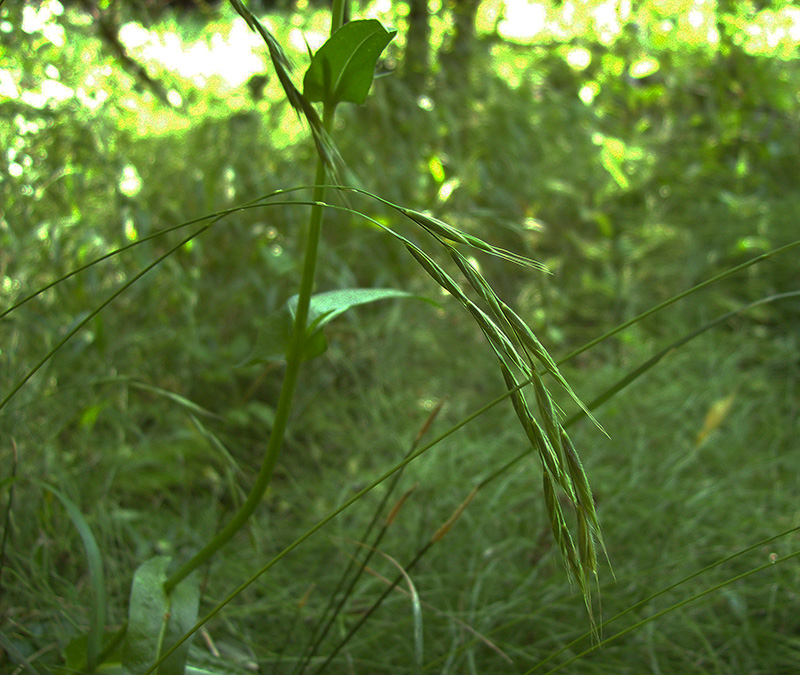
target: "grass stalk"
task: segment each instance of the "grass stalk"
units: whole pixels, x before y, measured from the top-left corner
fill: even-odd
[[[235,589],[192,627],[185,636],[162,656],[162,660],[167,657],[208,621],[215,616],[239,594],[323,527],[391,476],[439,443],[489,410],[507,399],[531,383],[532,378],[527,378],[492,400],[431,441],[410,454],[393,467],[383,473],[296,539]],[[508,470],[533,451],[530,446],[486,478],[475,488],[477,492]],[[657,363],[652,359],[637,370],[635,378],[624,378],[610,388],[616,395]],[[739,269],[766,259],[779,252],[784,252],[800,243],[799,240],[790,245],[776,249],[768,254],[753,259],[742,265]],[[420,549],[410,563],[404,567],[409,572],[434,544],[430,539]],[[681,294],[681,298],[729,275],[722,273]],[[568,428],[585,416],[584,410],[580,410],[563,422],[562,427]],[[375,603],[369,611],[370,615],[392,590],[393,585]],[[602,394],[586,406],[591,409],[595,409],[598,400],[606,401],[608,396]],[[705,325],[702,330],[692,332],[693,338],[718,323],[712,322]],[[157,668],[156,662],[145,675]],[[670,346],[663,354],[669,353],[674,348]],[[402,577],[397,577],[395,585],[402,581]],[[777,300],[780,296],[771,296],[770,300]],[[672,302],[667,301],[660,306],[665,307]],[[682,344],[687,340],[682,337],[678,342]],[[346,639],[356,632],[351,630]],[[747,305],[737,311],[742,311],[751,305]],[[623,329],[618,327],[611,334]],[[633,325],[630,321],[622,326]],[[357,626],[364,625],[362,620]],[[586,351],[582,349],[574,353]]]
[[[300,661],[295,673],[303,672],[315,655],[354,589],[363,572],[393,521],[399,509],[414,488],[410,488],[397,502],[384,522],[371,545],[367,548],[368,552],[356,573],[350,576],[358,561],[353,557],[343,573],[311,637],[304,659]],[[404,470],[400,469],[393,477],[386,491],[374,512],[373,517],[361,537],[361,541],[367,541],[370,536],[402,476]],[[443,407],[445,401],[440,401],[428,417],[412,443],[405,457],[407,457],[417,449],[421,440]],[[348,587],[339,595],[346,582]],[[350,577],[349,584],[346,580]]]
[[[752,569],[729,578],[724,581],[703,590],[685,599],[649,616],[592,646],[563,663],[548,671],[544,675],[550,675],[573,663],[587,655],[648,623],[657,619],[673,611],[681,608],[736,582],[773,567],[777,564],[792,560],[800,556],[800,550],[798,550],[779,558],[770,561]],[[538,669],[539,665],[527,671],[524,675],[528,675]]]
[[[800,295],[799,291],[766,297],[725,314],[680,338],[610,387],[586,406],[593,411],[621,391],[652,368],[665,356],[705,332],[737,314],[759,305]],[[423,545],[403,568],[408,573],[430,551],[432,547],[452,526],[475,496],[483,489],[533,452],[532,445],[486,477],[474,487],[464,501],[458,506],[449,520]],[[706,567],[692,575],[654,594],[583,635],[535,667],[538,668],[572,645],[590,635],[596,636],[603,627],[683,583],[756,547],[797,530],[793,528]],[[323,664],[315,673],[321,673],[324,669],[376,611],[391,592],[404,578],[399,574],[334,648]],[[569,428],[587,415],[581,409],[562,423],[563,428]],[[530,383],[535,375],[510,388],[500,400],[515,394]],[[495,399],[491,405],[501,402]],[[596,645],[582,654],[593,650]],[[700,598],[701,594],[692,599]]]
[[[261,502],[270,482],[281,451],[287,425],[293,406],[293,400],[300,371],[307,334],[306,330],[311,296],[313,291],[323,219],[325,192],[326,167],[322,157],[318,157],[309,223],[305,243],[304,260],[291,342],[287,356],[286,366],[273,424],[268,443],[260,469],[253,486],[243,504],[226,525],[193,556],[179,567],[165,582],[165,590],[168,594],[189,574],[207,561],[239,531],[249,519]],[[327,132],[332,127],[335,108],[326,106],[323,115],[323,126]]]
[[[768,537],[704,567],[688,576],[655,592],[602,623],[599,627],[601,630],[632,612],[643,608],[653,600],[706,573],[720,566],[752,551],[756,550],[800,530],[800,526],[795,526],[775,535]],[[531,673],[541,668],[559,655],[567,651],[581,641],[591,637],[592,633],[584,633],[549,656],[527,672]],[[642,625],[647,621],[663,615],[667,612],[691,601],[690,599],[652,616],[604,640],[601,644],[606,644],[611,641]],[[602,645],[593,643],[591,649],[583,651],[579,656],[584,655]],[[793,553],[789,556],[776,560],[773,565],[786,560],[797,554]],[[765,568],[770,565],[765,565],[743,574],[748,574]],[[548,672],[553,672],[567,665],[569,661]],[[723,583],[720,587],[739,578],[735,577]],[[698,598],[707,593],[703,592],[693,597]]]
[[[303,358],[310,301],[313,290],[323,219],[327,172],[325,158],[318,152],[309,224],[306,235],[303,266],[293,327],[292,340],[287,354],[286,367],[270,436],[262,464],[253,486],[245,501],[228,523],[199,551],[175,571],[165,582],[165,590],[168,594],[179,583],[198,567],[206,562],[244,526],[261,502],[270,482],[280,454],[287,425],[293,406],[293,400]],[[331,36],[342,24],[345,8],[345,0],[334,0],[330,32]],[[322,126],[325,133],[330,134],[335,113],[335,104],[326,104],[323,109]]]

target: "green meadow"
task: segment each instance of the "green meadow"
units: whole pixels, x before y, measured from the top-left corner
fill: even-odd
[[[800,672],[800,190],[800,12],[787,2],[507,2],[314,3],[4,0],[0,8],[0,673],[376,673],[784,674]]]

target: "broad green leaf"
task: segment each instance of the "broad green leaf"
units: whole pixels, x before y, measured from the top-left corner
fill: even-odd
[[[126,671],[132,675],[143,672],[158,658],[163,645],[169,608],[168,598],[164,590],[164,584],[166,580],[166,569],[170,559],[165,555],[145,561],[136,571],[133,580],[129,608],[129,623],[123,650],[122,664]]]
[[[313,295],[310,301],[306,344],[303,353],[303,360],[310,360],[324,353],[328,348],[322,329],[326,324],[352,307],[390,298],[414,298],[430,302],[428,299],[398,289],[342,289]],[[260,331],[253,354],[241,364],[243,366],[282,360],[286,358],[290,344],[298,300],[298,295],[293,295],[283,307],[268,316],[266,326]]]
[[[169,596],[170,618],[167,624],[167,630],[165,646],[170,647],[178,642],[185,634],[189,633],[197,621],[200,597],[199,578],[197,574],[191,574],[173,589]],[[159,668],[158,673],[162,675],[183,675],[191,641],[187,639]]]
[[[193,625],[197,616],[199,604],[199,589],[194,576],[190,576],[168,595],[165,591],[166,570],[171,558],[160,555],[141,564],[134,576],[129,607],[128,628],[122,652],[122,665],[126,673],[137,675],[151,667],[165,650],[178,641]],[[189,646],[188,640],[161,664],[155,672],[159,675],[183,675]]]
[[[312,296],[309,309],[309,327],[313,330],[317,330],[352,307],[390,298],[415,298],[427,301],[426,299],[398,289],[364,289],[355,288],[337,290],[319,293]],[[293,317],[296,311],[298,297],[295,295],[290,298],[287,304]]]
[[[260,363],[266,363],[285,360],[287,351],[291,341],[292,327],[292,317],[285,305],[279,309],[274,311],[267,315],[264,326],[260,328],[256,340],[256,344],[252,352],[239,366],[244,367]]]
[[[321,102],[327,105],[336,105],[341,102],[345,101],[361,104],[365,102],[373,79],[375,66],[380,55],[397,32],[385,30],[379,21],[373,19],[352,21],[339,28],[315,54],[305,75],[303,84],[305,97],[312,102]]]
[[[310,360],[324,353],[327,349],[327,343],[321,329],[328,323],[352,307],[390,298],[408,298],[427,299],[396,289],[342,289],[317,294],[312,296],[309,307],[308,334],[303,356],[303,360]],[[293,295],[287,303],[293,318],[296,312],[298,297]]]

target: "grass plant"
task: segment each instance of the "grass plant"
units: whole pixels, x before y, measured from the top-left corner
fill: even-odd
[[[581,672],[789,672],[800,660],[796,557],[800,552],[793,492],[797,474],[786,452],[797,426],[797,335],[749,334],[740,317],[798,298],[800,291],[772,292],[711,318],[658,346],[638,342],[626,351],[626,363],[609,363],[590,373],[595,395],[577,394],[589,386],[576,358],[715,285],[796,251],[797,240],[732,266],[650,308],[557,360],[481,269],[483,255],[543,276],[545,266],[439,218],[346,184],[349,172],[333,138],[337,105],[366,99],[376,61],[393,34],[374,21],[343,23],[345,2],[333,3],[330,41],[313,55],[301,92],[293,83],[290,63],[275,37],[239,0],[231,0],[236,12],[262,37],[286,99],[311,130],[317,157],[313,186],[277,190],[249,202],[146,235],[76,267],[1,310],[14,344],[37,331],[32,307],[118,258],[153,250],[136,273],[88,297],[83,312],[59,335],[48,331],[4,377],[0,412],[16,418],[4,449],[11,460],[2,484],[4,529],[0,549],[6,618],[0,628],[0,646],[18,671],[153,673],[304,672],[570,672],[577,662]],[[79,339],[171,263],[242,212],[272,213],[301,207],[309,210],[295,295],[287,295],[263,321],[255,350],[237,367],[249,377],[230,404],[189,398],[165,382],[110,371]],[[318,294],[325,216],[347,216],[381,233],[419,267],[405,288],[338,288]],[[415,314],[394,300],[435,296]],[[436,328],[413,325],[423,314]]]

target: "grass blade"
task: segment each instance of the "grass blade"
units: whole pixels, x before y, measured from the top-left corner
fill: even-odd
[[[648,623],[722,589],[736,582],[749,577],[764,570],[772,568],[777,564],[789,561],[800,556],[800,550],[792,553],[759,566],[748,571],[734,576],[720,583],[710,587],[647,617],[610,637],[601,641],[545,673],[545,675],[550,675],[575,662],[592,652],[603,647]],[[526,672],[525,675],[529,675],[539,669],[541,663]]]
[[[61,502],[80,537],[86,554],[90,583],[89,628],[87,646],[87,672],[93,673],[99,664],[98,659],[102,649],[103,635],[107,602],[102,558],[99,547],[88,523],[75,503],[57,489],[36,479],[32,482],[52,494]]]

